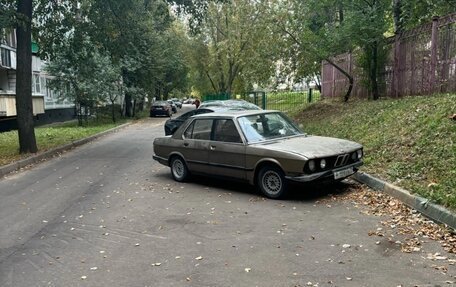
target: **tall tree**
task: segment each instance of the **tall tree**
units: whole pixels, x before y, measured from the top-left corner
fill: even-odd
[[[361,48],[362,54],[360,62],[367,79],[367,87],[370,91],[374,100],[379,99],[379,90],[378,77],[379,71],[383,68],[382,61],[382,50],[384,42],[385,34],[388,30],[390,23],[388,22],[391,8],[391,0],[355,0],[347,2],[346,7],[347,7],[344,33],[350,36],[354,45]]]
[[[127,88],[125,92],[125,114],[130,117],[134,112],[133,104],[135,100],[142,100],[146,94],[153,94],[163,77],[167,60],[165,50],[170,49],[164,42],[164,34],[168,30],[173,19],[169,13],[169,8],[166,3],[158,0],[145,1],[141,0],[94,0],[87,10],[87,19],[89,32],[93,40],[112,56],[113,63],[121,66],[123,81]]]
[[[17,45],[17,61],[16,84],[16,104],[17,118],[20,153],[33,153],[37,152],[37,147],[34,129],[33,116],[32,87],[32,80],[31,82],[32,72],[31,33],[32,15],[32,0],[18,0],[17,5],[17,25],[16,29]]]
[[[195,40],[200,42],[194,46],[200,50],[193,51],[197,56],[193,66],[201,71],[195,75],[205,75],[212,87],[212,92],[219,93],[233,93],[236,80],[248,77],[250,81],[260,82],[269,77],[272,70],[272,58],[267,56],[268,41],[272,38],[267,32],[263,16],[265,6],[256,1],[248,0],[232,0],[225,3],[210,3],[201,33]]]
[[[293,0],[285,2],[278,0],[272,0],[270,3],[270,12],[272,21],[270,25],[275,33],[281,36],[284,43],[282,47],[282,57],[286,63],[293,63],[299,75],[306,77],[314,77],[319,74],[319,64],[324,60],[333,66],[346,77],[349,83],[348,88],[344,96],[345,101],[349,100],[353,86],[354,80],[352,74],[336,62],[332,57],[339,54],[352,51],[354,47],[349,35],[344,34],[345,17],[344,14],[346,8],[342,0],[338,1],[334,6],[334,1],[324,0],[315,0],[305,1]]]

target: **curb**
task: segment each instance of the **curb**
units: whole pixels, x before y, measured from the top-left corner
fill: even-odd
[[[428,199],[418,196],[412,194],[408,191],[372,176],[363,172],[359,172],[351,176],[358,182],[365,184],[373,189],[386,193],[400,200],[408,206],[418,211],[427,217],[439,223],[445,224],[455,230],[456,230],[456,214],[439,205],[430,202]]]
[[[85,144],[98,138],[103,136],[117,131],[131,124],[132,123],[127,123],[113,128],[85,138],[71,142],[71,143],[51,149],[42,153],[36,154],[29,157],[12,163],[4,166],[0,166],[0,178],[12,172],[33,164],[35,164],[47,159],[51,158],[58,154],[74,148]]]

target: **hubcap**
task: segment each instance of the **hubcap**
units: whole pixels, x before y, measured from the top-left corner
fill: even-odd
[[[271,194],[275,194],[279,193],[282,187],[282,181],[280,176],[277,172],[273,171],[267,171],[263,176],[263,182],[262,180],[264,190],[268,193]]]
[[[181,160],[175,160],[173,163],[173,172],[176,178],[182,178],[184,174],[184,166]]]

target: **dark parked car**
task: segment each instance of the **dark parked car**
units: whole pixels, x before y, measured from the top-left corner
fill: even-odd
[[[246,181],[257,186],[265,196],[274,199],[283,197],[288,192],[288,181],[300,182],[339,181],[355,173],[362,164],[363,147],[358,143],[342,139],[308,135],[304,133],[290,120],[279,111],[237,111],[208,113],[191,117],[171,136],[155,138],[154,143],[154,159],[171,168],[171,174],[176,181],[185,181],[192,174],[199,174],[223,177]]]
[[[192,116],[200,114],[214,112],[214,109],[204,108],[202,109],[195,109],[185,113],[180,116],[179,117],[167,120],[164,125],[165,135],[170,135],[174,133],[186,120]]]
[[[165,131],[165,135],[170,135],[174,133],[177,129],[180,126],[190,117],[195,115],[213,112],[216,111],[224,111],[247,110],[261,110],[258,106],[242,100],[228,100],[226,101],[209,101],[210,103],[214,103],[214,105],[204,106],[194,110],[192,110],[178,117],[173,119],[167,120],[164,126]]]
[[[167,100],[168,104],[171,106],[172,110],[173,113],[177,113],[177,105],[173,102],[175,101],[169,100]]]
[[[182,107],[182,103],[179,99],[175,98],[170,99],[172,100],[177,107],[177,108],[181,109]]]
[[[153,103],[150,109],[150,117],[154,117],[159,115],[171,117],[172,113],[172,109],[170,105],[167,101],[157,101]]]

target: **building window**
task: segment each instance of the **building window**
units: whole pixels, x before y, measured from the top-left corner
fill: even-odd
[[[39,74],[34,74],[32,77],[32,93],[41,94],[41,76],[40,78]]]
[[[41,86],[43,93],[44,93],[46,98],[51,98],[52,96],[50,92],[50,90],[47,86],[47,79],[45,77],[41,77],[41,82],[42,88]]]
[[[4,48],[0,48],[1,52],[1,65],[5,67],[11,67],[11,59],[10,50]]]
[[[15,29],[0,29],[0,43],[8,46],[14,48],[16,48],[16,40]]]

